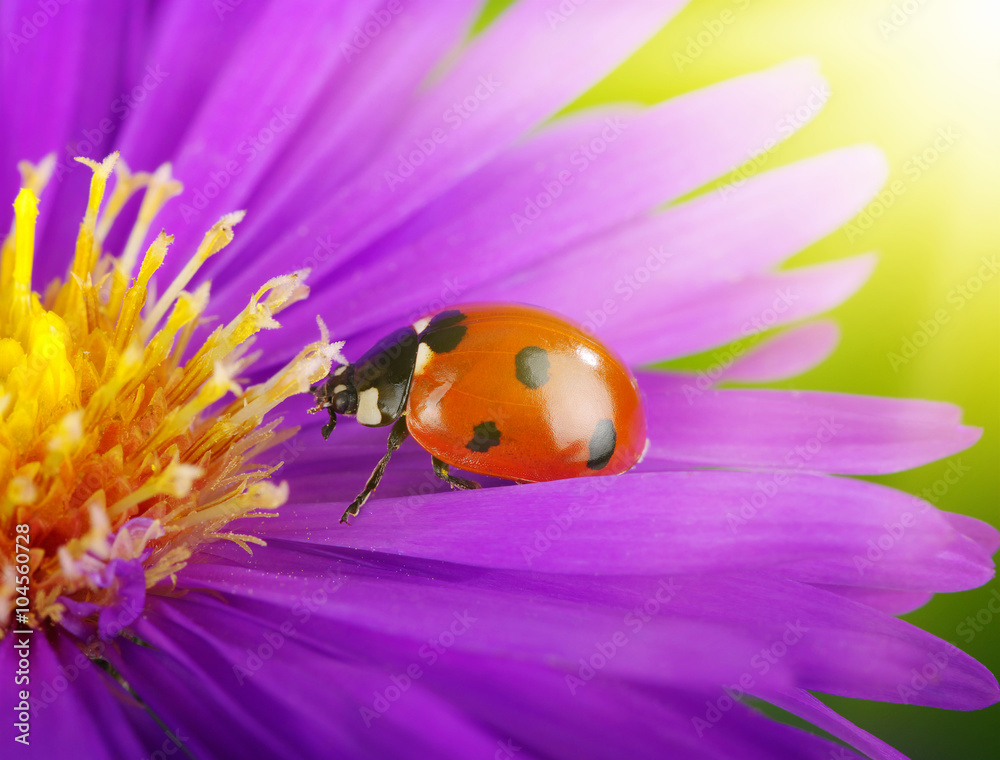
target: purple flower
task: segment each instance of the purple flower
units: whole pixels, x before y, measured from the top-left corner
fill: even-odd
[[[804,321],[843,301],[863,283],[874,264],[868,255],[776,272],[781,262],[854,216],[885,179],[883,158],[869,146],[845,148],[677,201],[782,140],[821,109],[828,93],[812,62],[795,61],[645,109],[615,105],[549,120],[662,26],[681,2],[521,0],[477,37],[465,39],[479,4],[460,0],[311,3],[4,3],[0,197],[19,199],[0,271],[0,491],[4,500],[0,593],[4,705],[15,706],[15,734],[34,756],[160,757],[186,750],[196,757],[468,757],[899,758],[900,754],[827,708],[813,693],[972,710],[998,701],[997,680],[957,648],[895,617],[944,592],[973,588],[991,579],[999,535],[989,526],[880,485],[838,476],[892,473],[953,455],[979,439],[951,404],[717,386],[786,379],[822,361],[838,339],[832,323]],[[652,445],[630,474],[447,493],[420,448],[405,445],[352,528],[337,522],[385,447],[384,433],[344,422],[326,443],[303,394],[339,354],[314,318],[318,311],[352,359],[391,328],[459,301],[535,302],[583,323],[636,367],[728,345],[717,364],[702,374],[639,370]],[[855,748],[858,752],[762,716],[756,703],[778,705]]]

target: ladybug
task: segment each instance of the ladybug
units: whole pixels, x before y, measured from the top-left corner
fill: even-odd
[[[338,414],[355,416],[360,424],[374,427],[392,425],[386,452],[365,486],[343,514],[341,522],[356,514],[377,486],[392,454],[409,435],[432,456],[434,474],[457,489],[479,488],[476,482],[449,474],[449,467],[526,483],[584,476],[622,474],[639,462],[647,444],[645,415],[635,380],[620,358],[579,326],[550,311],[520,304],[476,303],[438,312],[382,337],[357,363],[335,366],[327,377],[310,389],[318,404],[312,411],[328,410],[330,419],[321,432],[326,439],[334,429]]]

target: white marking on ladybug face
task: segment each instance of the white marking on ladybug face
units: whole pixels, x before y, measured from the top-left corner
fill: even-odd
[[[337,394],[341,393],[347,389],[347,386],[344,384],[339,384],[333,388],[333,394]]]
[[[346,371],[347,367],[346,365],[342,365],[336,369],[333,374],[334,377],[338,377]]]
[[[412,325],[413,329],[419,334],[430,324],[431,318],[430,317],[426,317],[419,320]]]
[[[434,355],[434,353],[426,343],[420,343],[418,348],[414,366],[414,375],[416,376],[422,374],[428,363]]]
[[[382,414],[378,407],[378,400],[379,396],[378,389],[373,387],[361,392],[358,397],[358,407],[356,418],[359,423],[369,426],[377,426],[381,424],[382,418]]]

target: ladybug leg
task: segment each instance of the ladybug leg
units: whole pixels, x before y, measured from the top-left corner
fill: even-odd
[[[375,468],[364,488],[349,506],[342,516],[340,522],[345,524],[350,516],[356,516],[361,508],[377,487],[382,477],[391,456],[408,436],[408,432],[405,415],[399,417],[391,429],[387,444],[387,452]]]
[[[336,425],[337,419],[335,414],[331,408],[330,413],[330,420],[323,426],[321,430],[324,440],[328,440]]]
[[[463,489],[476,489],[481,487],[479,483],[460,477],[449,475],[449,465],[436,457],[432,457],[434,472],[436,476],[448,483],[454,488]]]

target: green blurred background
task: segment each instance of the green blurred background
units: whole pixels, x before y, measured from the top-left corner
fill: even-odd
[[[826,364],[781,386],[944,400],[963,406],[966,422],[987,429],[980,443],[959,458],[967,470],[938,500],[938,506],[1000,524],[1000,274],[982,282],[978,293],[957,288],[979,286],[975,280],[984,260],[1000,256],[1000,0],[693,0],[666,29],[579,102],[580,106],[615,100],[655,102],[797,56],[815,56],[831,84],[832,98],[818,118],[775,151],[766,169],[837,147],[860,142],[874,142],[886,152],[892,171],[887,187],[899,179],[906,188],[866,232],[852,237],[842,230],[802,252],[792,263],[806,264],[871,250],[879,251],[880,265],[863,291],[833,313],[843,330],[842,344]],[[1000,707],[969,713],[829,698],[830,705],[915,760],[1000,758]],[[1000,674],[1000,616],[986,607],[1000,608],[1000,583],[972,591],[941,596],[906,618],[957,645]],[[942,484],[949,464],[940,462],[878,481],[915,493]],[[902,355],[905,341],[942,313],[948,318],[914,355],[893,367],[890,353]],[[958,137],[948,150],[920,165],[913,158],[931,147],[940,129],[952,129]],[[968,616],[978,616],[980,630],[959,627]],[[490,2],[487,18],[510,2]]]

